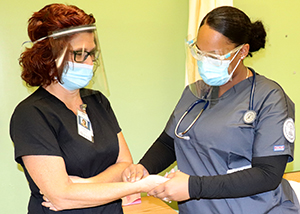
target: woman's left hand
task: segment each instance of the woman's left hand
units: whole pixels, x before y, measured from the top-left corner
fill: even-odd
[[[188,188],[189,175],[188,175],[179,171],[170,174],[166,177],[171,179],[164,183],[163,183],[155,188],[149,192],[148,193],[148,194],[161,199],[165,201],[182,201],[187,200],[190,198]]]
[[[43,206],[48,208],[53,211],[62,211],[58,209],[44,196],[43,197],[44,201],[42,203]]]
[[[40,190],[40,194],[43,195],[43,199],[44,201],[42,203],[43,206],[48,208],[53,211],[62,211],[58,209],[57,209],[49,200]],[[69,179],[74,183],[89,183],[86,180],[86,179],[76,176],[69,176]]]

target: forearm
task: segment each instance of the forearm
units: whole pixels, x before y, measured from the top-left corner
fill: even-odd
[[[122,172],[133,162],[121,162],[113,165],[106,169],[106,170],[95,176],[90,178],[84,179],[86,183],[99,183],[118,182],[122,182]]]
[[[141,186],[139,182],[132,183],[128,182],[124,183],[120,182],[114,183],[87,183],[89,184],[83,183],[71,183],[61,190],[55,194],[45,195],[55,207],[59,210],[71,209],[92,207],[102,205],[116,200],[128,195],[139,192],[143,191]]]
[[[275,156],[273,157],[267,157],[253,158],[252,168],[230,174],[213,176],[205,176],[201,177],[195,176],[190,176],[189,181],[189,189],[190,197],[199,199],[202,198],[214,199],[223,198],[228,198],[243,197],[261,193],[275,189],[280,183],[282,178],[288,157],[286,156]]]
[[[153,144],[140,161],[139,163],[143,165],[148,171],[151,174],[156,174],[160,172],[166,168],[176,160],[175,152],[174,147],[174,139],[169,136],[164,132],[159,136],[159,137]]]
[[[149,184],[144,182],[128,183],[117,182],[113,183],[81,183],[73,182],[66,173],[64,161],[61,157],[55,156],[44,156],[41,155],[37,156],[23,156],[22,159],[29,174],[45,197],[47,198],[54,207],[60,210],[65,209],[69,209],[89,207],[100,205],[110,202],[123,197],[127,195],[143,191],[147,192],[147,186]],[[45,201],[43,206],[49,207]]]
[[[166,178],[160,176],[154,175],[150,175],[143,179],[136,182],[126,182],[104,183],[72,183],[69,179],[68,185],[63,185],[49,192],[49,197],[46,193],[45,197],[49,199],[48,202],[43,202],[43,206],[51,208],[56,208],[53,210],[60,210],[82,208],[97,206],[105,204],[135,193],[148,192],[157,186],[166,181]]]

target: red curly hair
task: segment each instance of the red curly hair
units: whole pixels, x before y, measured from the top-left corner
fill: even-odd
[[[57,69],[55,61],[59,53],[67,42],[68,41],[62,40],[55,41],[51,38],[47,38],[34,44],[32,48],[27,49],[20,55],[19,63],[22,68],[21,78],[30,86],[46,86],[57,80],[60,81],[61,73],[62,72]],[[46,6],[39,11],[34,13],[28,22],[28,34],[31,41],[33,42],[39,39],[47,36],[51,33],[58,30],[74,26],[87,25],[95,23],[95,18],[91,15],[86,14],[84,11],[73,5],[55,4],[51,4]]]

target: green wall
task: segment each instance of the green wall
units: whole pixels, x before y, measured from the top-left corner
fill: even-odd
[[[294,101],[296,110],[296,140],[294,162],[288,164],[287,171],[291,171],[300,170],[300,149],[298,137],[300,134],[299,129],[297,129],[300,118],[300,98],[299,94],[300,90],[300,72],[298,64],[299,62],[299,50],[300,46],[299,42],[300,34],[300,28],[298,22],[300,19],[300,0],[288,0],[284,1],[278,0],[234,0],[234,5],[244,11],[253,21],[262,20],[265,26],[267,33],[267,40],[265,49],[255,54],[252,58],[245,61],[246,64],[254,68],[257,72],[274,80],[280,84],[288,95]]]
[[[65,0],[60,2],[77,5],[89,13],[93,13],[97,20],[97,25],[110,92],[109,97],[133,156],[135,163],[139,160],[143,154],[160,133],[180,96],[184,85],[185,51],[184,40],[186,35],[188,18],[188,0],[109,0],[87,1],[75,0]],[[12,0],[0,2],[0,63],[0,99],[2,103],[0,107],[1,116],[0,125],[1,142],[0,147],[0,201],[1,213],[25,213],[29,194],[26,180],[20,168],[13,160],[13,145],[9,137],[9,120],[15,106],[35,89],[26,88],[20,77],[20,69],[17,60],[19,56],[21,44],[28,39],[26,31],[27,21],[33,12],[52,2],[44,0],[35,1],[31,0],[23,1]],[[278,1],[270,0],[235,0],[234,5],[245,11],[250,17],[263,19],[266,25],[269,36],[266,49],[255,55],[248,63],[260,73],[272,78],[281,84],[295,102],[300,103],[296,93],[299,88],[297,84],[298,77],[296,63],[297,50],[296,49],[300,31],[298,26],[293,26],[294,22],[300,18],[298,13],[300,4],[297,0]],[[289,170],[300,170],[300,164],[297,160],[289,166]],[[100,88],[95,80],[94,89]],[[296,154],[300,153],[299,148]]]
[[[109,98],[116,114],[135,161],[139,160],[145,151],[161,132],[179,97],[184,86],[185,50],[184,40],[186,36],[188,17],[188,1],[184,0],[156,0],[100,0],[96,1],[88,0],[65,0],[60,2],[77,5],[88,13],[93,13],[97,20],[97,25],[110,92]],[[28,19],[33,12],[54,1],[41,0],[37,1],[31,0],[22,1],[16,0],[0,1],[0,11],[0,63],[1,86],[0,94],[2,103],[0,107],[2,116],[0,122],[1,145],[0,154],[0,201],[1,213],[25,213],[29,195],[28,187],[23,173],[13,159],[13,145],[10,139],[8,126],[10,117],[15,106],[35,89],[27,89],[20,77],[20,69],[17,60],[19,56],[21,44],[28,39],[26,28]],[[94,88],[99,88],[96,80]]]

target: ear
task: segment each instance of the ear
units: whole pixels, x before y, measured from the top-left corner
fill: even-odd
[[[250,48],[249,44],[244,44],[240,51],[242,61],[244,59],[245,59],[249,52],[249,48]]]

